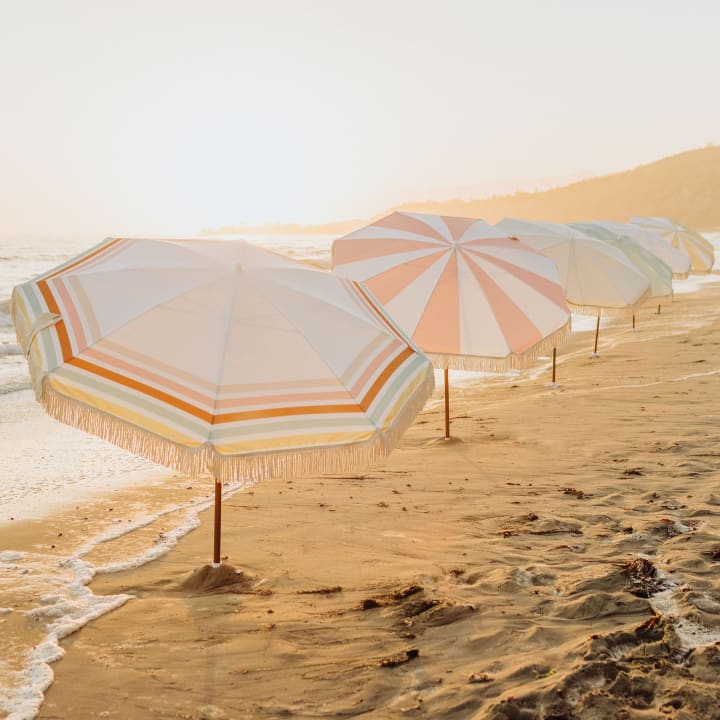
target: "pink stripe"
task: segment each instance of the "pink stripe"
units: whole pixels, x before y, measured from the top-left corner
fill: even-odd
[[[522,352],[534,345],[542,339],[542,335],[536,327],[503,290],[483,271],[470,261],[468,265],[483,291],[500,329],[511,351],[517,353]]]
[[[56,295],[60,297],[62,301],[64,311],[63,318],[72,330],[72,335],[71,340],[74,347],[74,354],[78,353],[87,347],[87,342],[80,318],[75,306],[73,300],[64,284],[60,278],[48,280],[48,284],[51,283]]]
[[[452,253],[429,299],[413,336],[416,342],[424,351],[449,354],[460,354],[460,315],[457,258],[457,253]]]
[[[473,219],[457,217],[442,216],[442,219],[448,227],[451,233],[452,238],[457,242],[467,230],[470,227],[477,222],[477,219]]]
[[[431,266],[440,259],[443,254],[447,254],[448,249],[444,248],[436,252],[409,262],[399,264],[365,281],[366,285],[382,304],[386,304],[424,273]]]
[[[369,363],[362,375],[351,388],[350,391],[354,397],[359,397],[362,389],[367,383],[370,378],[375,374],[376,370],[385,364],[387,359],[392,355],[396,355],[398,351],[408,346],[400,343],[392,343]]]
[[[406,214],[399,212],[395,212],[390,215],[383,218],[372,224],[373,226],[410,232],[438,240],[444,244],[448,244],[448,240],[432,227],[424,222],[420,218],[412,217]]]
[[[52,278],[74,273],[80,270],[85,270],[106,261],[125,249],[131,241],[117,238],[109,241],[106,246],[90,252],[90,256],[85,259],[77,261],[69,266],[58,271],[49,276]]]
[[[363,260],[378,258],[385,256],[408,252],[415,250],[425,250],[432,249],[433,245],[422,241],[399,238],[389,236],[378,238],[362,238],[345,240],[341,239],[334,241],[332,249],[332,266],[336,267]]]
[[[121,370],[133,377],[141,378],[164,389],[173,391],[179,398],[188,398],[208,407],[212,407],[216,398],[195,391],[182,384],[175,382],[166,377],[150,371],[133,364],[106,354],[96,348],[89,348],[84,351],[83,355],[102,363],[117,371]]]
[[[206,407],[213,407],[218,410],[223,410],[253,405],[271,404],[285,402],[289,403],[302,401],[313,402],[323,402],[327,400],[346,400],[352,397],[348,391],[314,391],[310,393],[291,393],[244,397],[227,398],[219,399],[198,392],[187,387],[187,385],[175,382],[163,376],[109,355],[96,348],[88,348],[83,355],[117,371],[121,370],[132,377],[142,379],[166,390],[172,391],[177,397],[190,399]]]
[[[270,395],[235,398],[227,398],[216,400],[214,408],[218,410],[236,409],[248,406],[255,406],[259,405],[266,406],[278,403],[289,404],[300,402],[308,404],[317,403],[327,403],[331,401],[339,401],[346,402],[355,400],[347,390],[330,392],[322,391],[315,391],[311,393],[304,393],[277,395]]]
[[[514,250],[522,250],[535,255],[542,255],[542,253],[521,242],[517,238],[505,236],[499,236],[495,238],[480,238],[463,242],[460,246],[465,249],[475,249],[476,245],[478,248],[487,247],[510,248]]]
[[[560,284],[549,279],[513,264],[510,262],[482,252],[473,248],[466,248],[471,256],[481,257],[490,263],[505,270],[512,275],[516,277],[546,297],[557,306],[563,309],[567,309],[567,305],[564,290]],[[472,266],[475,264],[469,261],[468,265]]]

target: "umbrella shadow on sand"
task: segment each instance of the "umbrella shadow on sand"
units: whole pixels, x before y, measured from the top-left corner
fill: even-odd
[[[202,607],[198,607],[199,603],[209,596],[227,593],[238,594],[252,593],[259,579],[228,564],[223,564],[218,567],[207,564],[183,576],[177,587],[177,592],[187,597],[188,617],[195,627],[197,633],[203,637],[202,663],[203,677],[199,711],[199,717],[205,720],[220,720],[227,717],[223,704],[222,693],[218,691],[223,685],[222,680],[218,675],[218,666],[222,661],[220,656],[219,643],[213,641],[213,627],[208,622],[207,611]]]

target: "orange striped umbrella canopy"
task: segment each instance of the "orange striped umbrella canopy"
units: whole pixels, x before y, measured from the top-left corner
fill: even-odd
[[[332,247],[332,265],[334,273],[363,282],[399,325],[430,358],[436,367],[475,370],[503,370],[525,366],[529,360],[558,344],[569,332],[570,315],[554,262],[481,220],[411,213],[397,212],[336,240]]]
[[[111,239],[59,268],[13,289],[12,310],[21,345],[28,358],[36,396],[52,417],[101,437],[146,458],[189,474],[211,473],[216,479],[216,559],[219,563],[219,506],[222,481],[250,484],[267,477],[345,470],[366,465],[387,455],[431,393],[434,382],[431,364],[359,284],[319,271],[241,241]]]
[[[430,364],[361,286],[240,241],[113,239],[47,274],[14,288],[13,313],[21,344],[28,357],[36,394],[50,414],[143,456],[189,474],[211,472],[217,479],[250,483],[269,476],[338,469],[383,456],[425,401],[432,382]]]

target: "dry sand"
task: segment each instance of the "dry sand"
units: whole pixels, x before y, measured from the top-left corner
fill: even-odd
[[[720,318],[720,284],[679,298],[663,315],[642,311],[635,334],[626,319],[602,332],[599,358],[590,358],[591,334],[580,334],[562,351],[558,389],[548,386],[549,377],[494,381],[452,392],[452,441],[443,441],[442,405],[423,411],[387,462],[364,475],[269,481],[229,499],[224,510],[223,552],[241,572],[216,577],[201,570],[211,551],[211,513],[166,556],[133,571],[98,576],[90,586],[96,594],[131,593],[137,597],[63,641],[67,656],[56,665],[40,718],[414,718],[685,718],[720,718],[720,581]]]

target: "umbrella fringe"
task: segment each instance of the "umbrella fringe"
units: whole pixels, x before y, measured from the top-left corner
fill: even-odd
[[[369,439],[346,445],[326,445],[315,448],[301,448],[261,453],[250,453],[234,456],[224,456],[216,452],[210,444],[206,443],[194,449],[182,447],[151,432],[137,427],[102,411],[67,397],[55,391],[46,378],[43,382],[39,401],[49,415],[61,422],[97,436],[148,460],[174,469],[186,476],[196,476],[211,473],[217,481],[237,483],[239,488],[252,486],[262,480],[277,476],[288,477],[302,475],[345,472],[364,468],[387,457],[434,390],[433,370],[428,366],[426,374],[417,384],[392,426],[388,430],[377,429]]]
[[[593,306],[576,305],[568,300],[568,305],[573,313],[581,315],[597,317],[599,311],[602,311],[602,316],[625,316],[635,314],[640,306],[652,299],[649,288],[633,303],[625,306],[621,308],[592,305]]]
[[[402,411],[396,418],[392,426],[386,430],[379,429],[368,439],[347,445],[328,445],[317,448],[299,448],[276,453],[252,453],[236,458],[214,454],[211,471],[217,480],[223,482],[240,482],[244,486],[253,485],[261,480],[272,477],[292,477],[317,474],[346,472],[365,468],[386,458],[399,441],[434,390],[434,375],[429,365],[425,376],[411,393]]]
[[[571,322],[569,318],[565,325],[535,344],[522,353],[514,353],[502,358],[497,358],[468,355],[433,353],[426,353],[435,367],[439,369],[445,368],[464,371],[487,372],[499,373],[526,368],[531,362],[566,341],[571,332]]]

